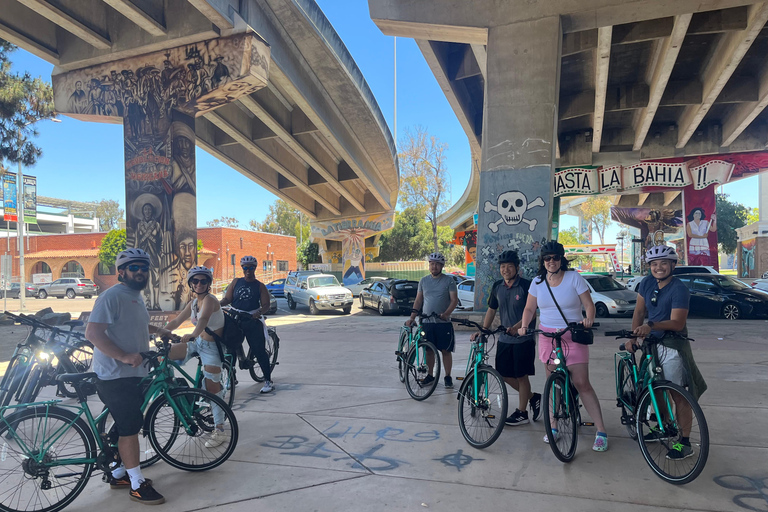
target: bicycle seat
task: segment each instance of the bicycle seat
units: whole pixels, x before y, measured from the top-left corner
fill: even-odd
[[[88,372],[84,373],[67,373],[61,374],[56,376],[55,380],[59,382],[64,382],[73,383],[97,377],[96,372]]]
[[[67,321],[62,325],[66,325],[71,327],[72,328],[79,327],[84,325],[84,322],[80,320],[69,320],[71,321]]]

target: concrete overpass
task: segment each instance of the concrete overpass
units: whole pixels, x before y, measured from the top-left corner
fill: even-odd
[[[632,165],[650,161],[661,164],[688,162],[686,170],[713,160],[715,154],[731,162],[736,154],[765,151],[768,138],[768,61],[765,57],[768,46],[768,4],[729,0],[664,2],[653,0],[610,0],[515,2],[437,0],[427,4],[403,0],[369,0],[370,17],[385,34],[415,39],[467,135],[472,152],[472,176],[463,196],[441,219],[458,231],[474,228],[473,214],[478,213],[477,254],[481,255],[483,246],[503,247],[507,238],[532,235],[532,245],[549,237],[557,186],[554,173],[563,168],[599,169]],[[682,187],[629,187],[625,185],[609,191],[623,208],[636,206],[683,209]],[[523,190],[529,202],[541,196],[548,208],[528,209],[529,220],[538,219],[535,230],[520,222],[495,224],[500,191]],[[563,193],[559,210],[566,210],[574,199]],[[736,179],[750,174],[739,170],[724,179]],[[533,186],[541,180],[550,184],[549,189]]]
[[[390,225],[400,183],[394,141],[372,93],[352,57],[314,0],[4,0],[0,15],[0,36],[56,65],[53,78],[57,111],[87,121],[124,123],[126,138],[127,227],[129,238],[136,246],[143,238],[139,229],[155,234],[149,237],[150,249],[156,246],[163,277],[155,279],[165,291],[182,278],[186,271],[173,262],[185,260],[178,251],[167,255],[168,247],[185,243],[196,226],[194,204],[196,198],[194,152],[190,158],[186,138],[308,215],[320,234],[331,223],[370,227]],[[317,238],[323,252],[342,248],[345,228]],[[373,245],[375,230],[356,231],[363,245]],[[150,307],[170,308],[168,301],[149,296]]]

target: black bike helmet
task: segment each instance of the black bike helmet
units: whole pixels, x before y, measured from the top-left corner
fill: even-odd
[[[565,251],[564,246],[556,241],[549,241],[544,244],[541,249],[541,255],[553,254],[561,256],[561,257],[565,255]]]
[[[501,253],[498,258],[498,265],[505,263],[511,263],[515,265],[515,266],[519,266],[520,260],[517,252],[513,250],[506,250]]]

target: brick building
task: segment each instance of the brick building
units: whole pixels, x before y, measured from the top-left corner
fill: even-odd
[[[197,235],[203,243],[203,249],[198,252],[198,263],[214,269],[214,281],[230,281],[234,276],[241,277],[242,272],[239,266],[239,259],[246,254],[256,257],[259,262],[259,273],[257,277],[265,281],[284,276],[288,270],[297,268],[295,237],[230,228],[198,228]],[[53,280],[61,278],[64,273],[79,274],[94,281],[103,290],[117,283],[117,272],[100,264],[98,257],[99,246],[106,233],[57,234],[30,236],[25,245],[25,264],[26,282],[32,282],[32,274],[51,274]],[[13,275],[19,276],[19,261],[15,238],[8,243],[0,243],[0,253],[13,255]]]

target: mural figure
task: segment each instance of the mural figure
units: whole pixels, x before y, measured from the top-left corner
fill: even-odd
[[[687,225],[686,229],[689,240],[688,253],[688,265],[709,265],[711,256],[709,238],[709,233],[717,231],[716,215],[712,215],[710,220],[706,220],[706,214],[704,209],[700,207],[696,207],[692,209],[687,217]]]
[[[172,179],[172,185],[175,192],[185,192],[196,193],[196,176],[195,157],[194,153],[195,147],[195,135],[193,131],[187,124],[180,122],[174,122],[171,126],[171,137],[173,148]]]
[[[500,216],[500,219],[494,222],[488,223],[488,228],[495,234],[498,230],[498,226],[503,223],[512,226],[519,224],[523,222],[527,224],[530,231],[534,231],[537,223],[536,219],[529,220],[524,217],[525,213],[530,209],[534,207],[541,207],[546,206],[541,196],[534,200],[530,202],[525,194],[519,191],[514,190],[505,192],[499,195],[495,205],[489,201],[485,201],[484,210],[487,213],[495,210]]]
[[[87,108],[88,102],[87,96],[85,92],[82,88],[82,81],[77,81],[75,85],[75,90],[71,95],[69,99],[69,109],[76,113],[85,113]]]
[[[162,237],[161,226],[157,219],[163,211],[157,196],[150,194],[143,194],[134,201],[134,210],[141,208],[140,213],[135,211],[134,216],[140,219],[136,227],[136,247],[145,251],[150,257],[150,285],[144,289],[148,309],[158,309],[159,297],[159,285],[161,242]]]

